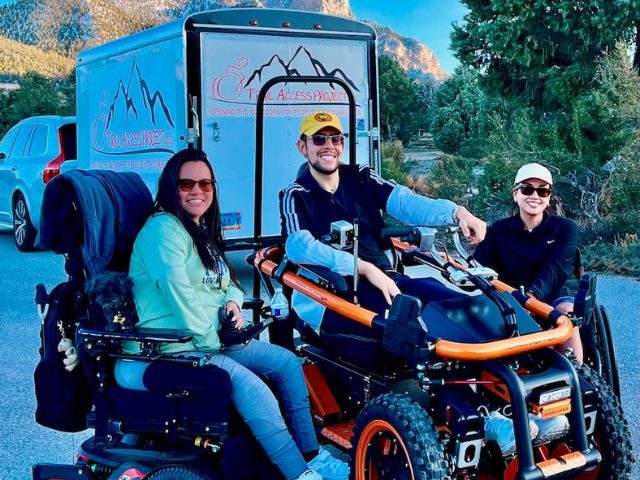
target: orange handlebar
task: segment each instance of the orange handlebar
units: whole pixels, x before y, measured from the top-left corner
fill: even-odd
[[[447,359],[470,360],[474,361],[495,359],[518,354],[562,343],[570,337],[573,331],[573,325],[567,316],[561,315],[553,329],[486,343],[464,343],[445,340],[438,340],[435,345],[435,351],[437,355]],[[287,285],[341,315],[368,327],[372,327],[373,320],[378,314],[353,304],[319,287],[314,283],[291,272],[285,272],[282,277],[282,283]],[[279,254],[282,248],[276,246],[265,248],[258,251],[254,260],[254,266],[267,275],[273,276],[278,265],[271,258]],[[548,305],[531,297],[524,306],[527,310],[546,319],[554,309]],[[500,281],[496,280],[491,283],[500,291],[512,292],[516,289]],[[400,246],[394,241],[395,247]]]
[[[437,341],[435,348],[436,354],[445,358],[464,360],[486,360],[504,357],[559,344],[571,337],[574,327],[568,316],[562,315],[558,319],[554,328],[544,331],[507,339],[480,344],[474,344],[455,342],[444,340]],[[533,298],[529,298],[524,305],[525,309],[538,316],[546,319],[554,309],[545,303]],[[396,250],[405,251],[414,250],[415,246],[397,239],[391,239]],[[500,291],[511,293],[516,289],[501,281],[495,280],[491,283]],[[459,268],[467,268],[448,256],[449,262]]]
[[[573,326],[569,318],[563,315],[559,319],[555,328],[548,330],[529,334],[517,337],[485,343],[475,344],[454,342],[445,340],[438,340],[435,345],[436,355],[449,359],[470,360],[487,360],[505,357],[539,349],[544,347],[556,345],[565,341],[572,335]]]

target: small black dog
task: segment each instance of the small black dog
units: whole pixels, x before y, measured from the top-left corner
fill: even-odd
[[[94,310],[99,310],[103,317],[104,327],[109,331],[128,331],[133,329],[138,320],[132,293],[133,282],[127,274],[122,272],[114,272],[108,271],[97,276],[86,284],[86,291],[92,304],[96,307]]]

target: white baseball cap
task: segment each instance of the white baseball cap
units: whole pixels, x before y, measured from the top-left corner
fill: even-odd
[[[533,178],[541,180],[549,184],[549,185],[553,185],[553,181],[551,172],[547,168],[540,164],[536,163],[530,163],[523,166],[518,170],[514,182],[514,186],[528,179],[532,179]]]

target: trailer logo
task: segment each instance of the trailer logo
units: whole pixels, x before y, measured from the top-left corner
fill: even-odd
[[[175,128],[170,109],[159,89],[153,91],[134,60],[129,72],[127,81],[120,79],[115,85],[114,92],[105,89],[92,125],[92,150],[109,155],[125,155],[135,153],[174,153],[175,137]]]
[[[221,102],[239,105],[255,105],[261,88],[264,82],[274,77],[283,75],[292,77],[309,76],[315,76],[321,78],[339,78],[344,80],[355,93],[360,91],[355,82],[340,68],[329,69],[318,59],[314,57],[306,47],[300,45],[288,61],[284,59],[278,54],[274,54],[264,63],[254,70],[248,69],[250,62],[246,56],[238,56],[236,61],[228,65],[224,73],[214,78],[211,84],[211,92],[214,99]],[[348,95],[340,88],[329,82],[326,86],[313,87],[309,85],[291,86],[276,85],[267,93],[265,98],[266,104],[273,105],[295,104],[302,105],[314,104],[335,105],[348,105]],[[227,109],[229,115],[251,115],[252,109],[239,107],[234,109]],[[215,112],[219,114],[224,112]]]

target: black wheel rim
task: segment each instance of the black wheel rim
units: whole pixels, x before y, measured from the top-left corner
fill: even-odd
[[[365,479],[378,480],[390,479],[401,480],[411,480],[413,476],[410,461],[407,454],[406,448],[403,444],[402,441],[386,422],[382,421],[374,421],[368,427],[364,441],[366,441],[366,452],[361,466],[365,474]]]

